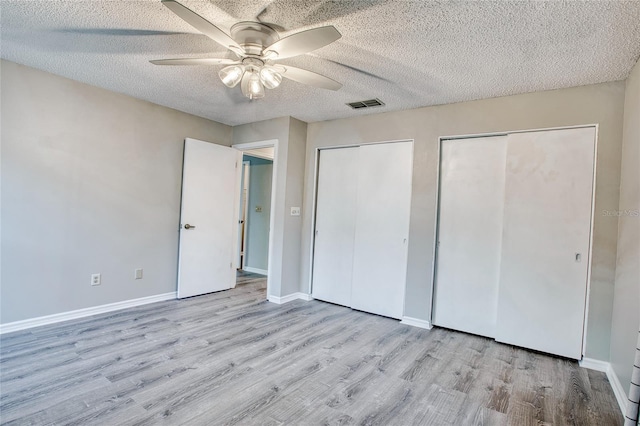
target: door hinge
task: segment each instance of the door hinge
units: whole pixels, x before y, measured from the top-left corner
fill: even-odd
[[[233,264],[231,261],[230,263],[230,267],[232,270],[233,266]]]
[[[235,165],[236,170],[238,167],[238,163],[236,160]]]

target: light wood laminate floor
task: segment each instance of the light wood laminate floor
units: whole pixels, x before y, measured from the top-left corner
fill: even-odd
[[[482,425],[620,425],[623,420],[605,374],[580,368],[576,362],[535,353],[479,337],[437,328],[430,331],[403,325],[397,321],[318,301],[296,301],[280,306],[265,301],[265,280],[252,280],[235,289],[188,299],[162,302],[1,336],[0,417],[2,424],[107,425],[213,425],[224,424],[251,425]]]
[[[267,280],[265,275],[249,272],[242,270],[237,270],[236,275],[236,284],[241,285],[247,283],[254,282],[260,280]]]

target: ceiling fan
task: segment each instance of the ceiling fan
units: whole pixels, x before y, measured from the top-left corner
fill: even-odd
[[[232,26],[229,35],[196,13],[174,0],[162,0],[162,4],[189,24],[236,55],[237,59],[215,58],[186,58],[151,60],[154,65],[228,65],[219,71],[219,77],[226,86],[232,88],[240,83],[243,94],[251,100],[263,98],[265,94],[265,88],[273,89],[279,86],[283,77],[300,83],[331,90],[339,90],[343,85],[327,77],[310,71],[282,64],[276,64],[274,61],[307,53],[325,46],[339,39],[341,35],[334,26],[325,26],[296,33],[281,39],[276,31],[268,25],[257,22],[239,22]]]

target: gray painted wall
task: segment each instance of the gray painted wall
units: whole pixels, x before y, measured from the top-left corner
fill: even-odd
[[[626,83],[622,154],[620,198],[619,207],[621,214],[618,220],[617,260],[612,325],[610,360],[614,371],[622,384],[624,391],[628,393],[640,323],[640,217],[638,213],[640,209],[640,63],[638,61]]]
[[[288,164],[287,169],[289,178],[287,182],[287,209],[285,213],[287,217],[284,255],[287,260],[291,259],[293,263],[286,271],[283,279],[287,284],[284,288],[288,294],[301,291],[302,287],[300,279],[301,273],[301,263],[304,259],[301,255],[302,221],[307,206],[312,204],[304,204],[305,156],[308,124],[294,118],[290,118]],[[296,217],[290,215],[290,208],[293,206],[301,207],[301,215]]]
[[[288,117],[279,118],[233,127],[233,143],[237,144],[275,139],[279,140],[275,155],[276,184],[275,205],[272,210],[274,215],[273,242],[270,264],[270,295],[280,297],[300,291],[299,273],[300,269],[300,247],[302,216],[290,216],[290,207],[295,206],[302,207],[307,124],[298,120]]]
[[[2,278],[0,292],[1,307],[0,322],[4,323],[126,300],[176,291],[178,236],[183,141],[186,136],[230,146],[232,133],[231,127],[2,60],[1,65],[1,128]],[[90,287],[90,274],[102,273],[102,286]],[[144,280],[133,280],[135,268],[144,268]]]
[[[182,142],[186,136],[223,144],[279,139],[274,237],[272,296],[281,296],[308,289],[315,148],[319,147],[402,139],[415,139],[415,147],[406,315],[427,320],[430,315],[438,136],[492,132],[593,123],[600,124],[591,297],[588,322],[587,357],[611,360],[618,375],[625,381],[630,337],[625,325],[631,327],[619,313],[634,308],[632,293],[638,291],[637,219],[621,217],[617,280],[614,302],[614,286],[618,218],[599,213],[638,206],[638,65],[626,85],[625,149],[622,188],[619,192],[625,84],[618,82],[309,124],[287,117],[239,126],[234,128],[18,65],[1,61],[2,220],[0,318],[2,323],[168,292],[175,291]],[[103,285],[96,287],[89,286],[90,273],[102,272]],[[133,281],[133,269],[144,267],[145,279]],[[303,217],[291,217],[288,210],[301,205]],[[613,305],[616,309],[611,338]]]
[[[305,206],[312,205],[315,170],[315,150],[320,147],[414,138],[413,186],[405,311],[406,316],[429,320],[431,311],[432,273],[435,229],[438,155],[438,137],[447,136],[599,123],[596,194],[596,212],[618,209],[624,97],[625,82],[614,82],[595,85],[432,107],[314,123],[308,124],[305,183]],[[608,361],[616,258],[617,218],[597,214],[595,218],[593,258],[587,341],[587,356]],[[301,290],[308,291],[310,242],[312,234],[310,207],[303,210]]]
[[[245,155],[243,161],[250,161],[249,193],[246,229],[247,235],[245,253],[246,258],[245,263],[245,267],[250,267],[264,270],[268,270],[268,248],[270,219],[271,195],[273,165],[272,161]],[[256,211],[257,206],[261,206],[261,211]]]

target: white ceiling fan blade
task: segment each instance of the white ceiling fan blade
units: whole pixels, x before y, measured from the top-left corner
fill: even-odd
[[[177,58],[175,59],[168,59],[150,60],[151,63],[157,65],[228,65],[241,63],[239,61],[231,59],[217,58]]]
[[[168,8],[179,17],[196,29],[226,48],[231,50],[239,54],[243,54],[243,49],[228,35],[220,29],[210,22],[196,13],[179,3],[173,0],[162,0],[162,4]]]
[[[336,81],[322,75],[306,70],[294,67],[279,64],[275,67],[285,69],[281,74],[282,76],[291,80],[304,84],[335,91],[341,89],[342,84]]]
[[[265,48],[264,53],[265,56],[272,56],[272,59],[280,59],[287,58],[307,53],[325,46],[341,38],[340,32],[334,26],[326,26],[296,33],[280,40]]]

